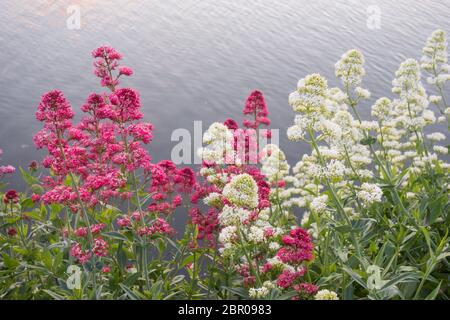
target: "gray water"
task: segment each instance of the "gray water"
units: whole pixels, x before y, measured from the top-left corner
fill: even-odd
[[[367,76],[363,85],[372,91],[372,98],[361,108],[366,115],[373,100],[385,95],[392,96],[390,90],[394,72],[402,60],[409,57],[419,58],[425,40],[434,29],[441,28],[450,33],[450,1],[403,0],[399,1],[375,0],[365,1],[245,0],[163,0],[88,0],[53,1],[35,0],[1,0],[0,5],[0,147],[5,151],[0,163],[26,167],[31,160],[42,158],[43,154],[35,150],[31,136],[42,127],[33,117],[42,93],[55,88],[63,90],[77,112],[89,93],[102,90],[92,71],[91,50],[103,44],[110,44],[124,55],[123,63],[133,68],[136,74],[121,84],[140,90],[145,119],[155,125],[155,138],[149,149],[155,160],[169,158],[171,149],[177,143],[170,140],[172,131],[177,128],[193,129],[193,120],[203,120],[204,130],[212,122],[225,120],[228,116],[239,120],[246,97],[252,89],[261,89],[266,96],[273,128],[281,128],[281,145],[293,165],[306,146],[288,142],[284,130],[292,123],[294,115],[287,102],[288,94],[295,89],[297,81],[309,73],[318,72],[327,77],[331,86],[339,85],[334,76],[334,64],[346,50],[353,48],[361,49],[365,55]],[[81,30],[69,30],[66,25],[68,5],[78,4],[81,9]],[[367,9],[371,4],[379,7],[381,15],[380,30],[367,27]],[[15,177],[12,184],[18,183]]]

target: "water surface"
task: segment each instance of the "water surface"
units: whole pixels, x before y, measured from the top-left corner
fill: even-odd
[[[450,33],[450,1],[377,0],[365,1],[248,0],[244,1],[170,0],[161,1],[151,0],[74,0],[68,1],[32,0],[2,0],[0,6],[0,146],[5,152],[1,162],[25,167],[30,160],[42,158],[42,153],[35,150],[31,137],[42,125],[33,118],[42,93],[55,88],[63,90],[77,112],[90,92],[101,91],[98,79],[92,75],[91,50],[103,44],[110,44],[125,56],[123,63],[135,69],[135,75],[122,83],[140,91],[146,120],[154,123],[155,139],[149,148],[154,159],[159,160],[170,157],[170,152],[175,143],[170,140],[172,131],[177,128],[193,129],[193,120],[204,120],[204,128],[214,121],[222,121],[228,117],[239,118],[246,97],[251,90],[258,89],[265,93],[274,129],[281,128],[281,145],[292,165],[296,162],[306,146],[288,142],[284,130],[292,123],[294,115],[287,102],[288,94],[295,89],[297,80],[310,73],[319,72],[328,78],[330,85],[339,85],[334,76],[334,64],[346,50],[356,47],[365,53],[367,75],[363,85],[372,91],[372,99],[362,107],[364,115],[368,113],[371,102],[383,95],[389,95],[394,72],[402,60],[408,57],[420,58],[421,50],[426,39],[434,29],[441,28]],[[81,30],[69,30],[66,25],[68,5],[78,4],[81,9]],[[381,13],[381,29],[367,28],[367,8],[371,5],[377,6]]]

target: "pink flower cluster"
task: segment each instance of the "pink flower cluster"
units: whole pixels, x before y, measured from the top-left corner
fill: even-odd
[[[71,248],[69,253],[72,257],[76,258],[79,263],[84,264],[88,262],[90,260],[91,256],[91,252],[87,250],[83,250],[80,243],[75,243]]]
[[[88,228],[86,227],[80,227],[75,230],[74,233],[77,237],[86,238],[88,235]],[[100,233],[106,226],[104,223],[100,223],[102,224],[97,224],[91,225],[91,234],[95,235]]]
[[[167,235],[172,236],[175,232],[175,231],[170,225],[167,221],[161,218],[157,218],[152,224],[151,226],[147,226],[139,228],[137,232],[140,236],[147,235],[153,235],[157,234],[162,235]]]
[[[268,111],[263,94],[259,91],[255,89],[248,97],[243,111],[244,115],[253,115],[253,120],[244,120],[243,125],[248,128],[257,129],[261,125],[270,125],[270,121],[267,117],[268,115]]]
[[[78,197],[73,187],[64,184],[67,175],[71,173],[80,178],[79,192],[82,201],[91,207],[101,202],[108,203],[112,198],[127,199],[132,195],[124,187],[131,181],[134,171],[143,170],[145,181],[152,180],[150,191],[167,194],[180,191],[187,192],[195,185],[195,176],[191,169],[177,169],[170,161],[152,165],[150,156],[143,146],[151,142],[153,137],[153,127],[151,123],[142,122],[141,104],[138,92],[130,88],[118,88],[120,75],[130,76],[133,72],[130,68],[118,66],[122,57],[114,48],[103,46],[93,51],[95,74],[101,78],[102,84],[111,90],[110,95],[91,93],[80,109],[86,114],[77,125],[72,125],[73,111],[62,92],[55,90],[43,95],[35,117],[44,123],[44,127],[34,138],[37,148],[46,148],[49,154],[43,161],[43,166],[52,170],[53,176],[44,177],[43,182],[48,191],[41,197],[44,203],[61,203],[69,206],[74,211],[79,210]],[[166,213],[181,205],[181,197],[173,197],[170,203],[159,201],[169,197],[154,195],[155,202],[149,206],[149,210]],[[119,68],[119,74],[114,77],[114,71]]]
[[[88,262],[92,258],[92,254],[97,257],[103,257],[107,256],[108,252],[109,245],[105,240],[100,237],[94,239],[93,249],[89,250],[83,250],[81,244],[77,242],[73,244],[69,252],[70,256],[74,257],[79,263],[84,264]]]
[[[107,87],[108,87],[112,90],[118,83],[118,78],[119,77],[115,78],[112,73],[119,65],[118,61],[122,59],[122,55],[117,52],[114,48],[107,46],[102,46],[92,51],[92,56],[96,59],[94,62],[94,71],[95,75],[101,79],[101,85]]]
[[[3,201],[6,204],[15,204],[19,202],[19,195],[16,190],[12,189],[11,189],[4,194]]]
[[[284,246],[278,250],[277,255],[283,263],[294,265],[300,264],[304,261],[313,261],[313,245],[311,241],[310,237],[307,231],[298,227],[292,230],[291,230],[289,234],[282,237],[282,242]]]
[[[101,85],[110,91],[103,93],[91,93],[81,107],[83,115],[79,123],[73,124],[74,113],[69,103],[61,91],[53,90],[43,95],[36,113],[36,118],[43,123],[43,128],[33,138],[37,149],[47,149],[48,154],[42,162],[43,167],[49,169],[51,174],[40,179],[45,190],[41,195],[33,195],[34,202],[40,200],[45,204],[59,203],[66,206],[76,213],[89,214],[86,219],[93,220],[90,229],[84,225],[74,230],[73,234],[79,241],[72,246],[70,253],[79,263],[86,263],[92,256],[105,257],[108,251],[108,243],[100,236],[105,228],[115,228],[101,223],[96,223],[96,210],[109,204],[119,208],[126,207],[128,212],[116,220],[118,228],[132,229],[137,236],[167,235],[171,236],[175,231],[163,216],[170,215],[183,204],[183,197],[188,196],[196,187],[195,173],[189,168],[177,168],[173,162],[166,160],[156,163],[151,163],[151,158],[145,146],[153,140],[153,124],[143,121],[142,107],[139,93],[135,89],[119,87],[121,77],[133,75],[132,69],[119,65],[122,55],[109,46],[102,46],[91,52],[94,59],[94,74],[101,79]],[[142,201],[138,198],[145,190],[149,193],[151,202]],[[73,236],[65,231],[65,236]],[[84,245],[88,245],[88,249],[83,250]],[[145,204],[146,208],[140,206]]]
[[[3,166],[4,165],[0,166],[0,178],[1,178],[5,175],[14,173],[15,172],[15,168],[13,166],[9,165]],[[3,151],[1,148],[0,151],[0,157],[3,153]]]

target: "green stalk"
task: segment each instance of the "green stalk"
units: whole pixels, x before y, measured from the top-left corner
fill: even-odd
[[[342,219],[351,227],[351,222],[341,203],[333,186],[327,177],[325,180],[326,184],[332,195],[334,201]],[[312,145],[318,156],[319,162],[324,167],[327,165],[323,159],[319,149],[311,127],[308,128],[308,133],[310,137]],[[361,264],[363,264],[363,258],[360,247],[359,243],[353,233],[354,232],[350,232],[350,237],[355,248],[356,252]]]

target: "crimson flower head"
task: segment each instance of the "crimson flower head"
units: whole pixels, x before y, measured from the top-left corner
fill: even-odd
[[[30,162],[28,166],[29,171],[33,172],[37,171],[38,167],[38,165],[37,161],[34,160]]]
[[[70,127],[70,121],[73,117],[74,113],[70,105],[61,91],[57,90],[52,91],[48,92],[42,96],[36,115],[36,119],[47,124],[55,126],[58,128],[65,128]]]
[[[9,228],[7,231],[8,236],[12,237],[16,235],[17,234],[17,230],[16,229],[12,227],[13,228]]]
[[[267,117],[268,113],[267,107],[265,101],[263,94],[259,91],[255,90],[248,96],[243,112],[246,115],[252,114],[256,114],[257,117]]]
[[[122,55],[119,53],[113,48],[109,46],[105,45],[102,46],[97,48],[92,51],[92,56],[95,58],[99,58],[111,61],[118,60],[122,59]]]
[[[255,90],[248,96],[243,112],[244,115],[254,115],[252,120],[245,119],[243,123],[244,127],[256,129],[261,125],[269,125],[271,121],[267,118],[268,114],[268,109],[263,95],[259,90]]]
[[[112,120],[116,121],[125,122],[142,119],[143,115],[140,111],[141,106],[139,93],[131,88],[120,88],[111,93],[109,97],[111,103],[116,114]]]
[[[228,118],[224,123],[224,124],[228,129],[232,130],[236,130],[238,129],[238,125],[235,120],[234,120],[230,118]]]
[[[119,68],[119,75],[129,76],[133,75],[133,70],[131,68],[124,66],[123,66]]]
[[[8,191],[7,191],[4,196],[3,201],[5,204],[12,203],[18,203],[19,199],[19,196],[16,190],[12,189]]]
[[[118,61],[122,59],[122,55],[113,48],[109,46],[102,46],[92,51],[92,56],[97,59],[94,62],[94,74],[100,78],[101,78],[101,85],[112,88],[118,84],[118,79],[112,76],[111,71],[115,70],[119,65]]]

